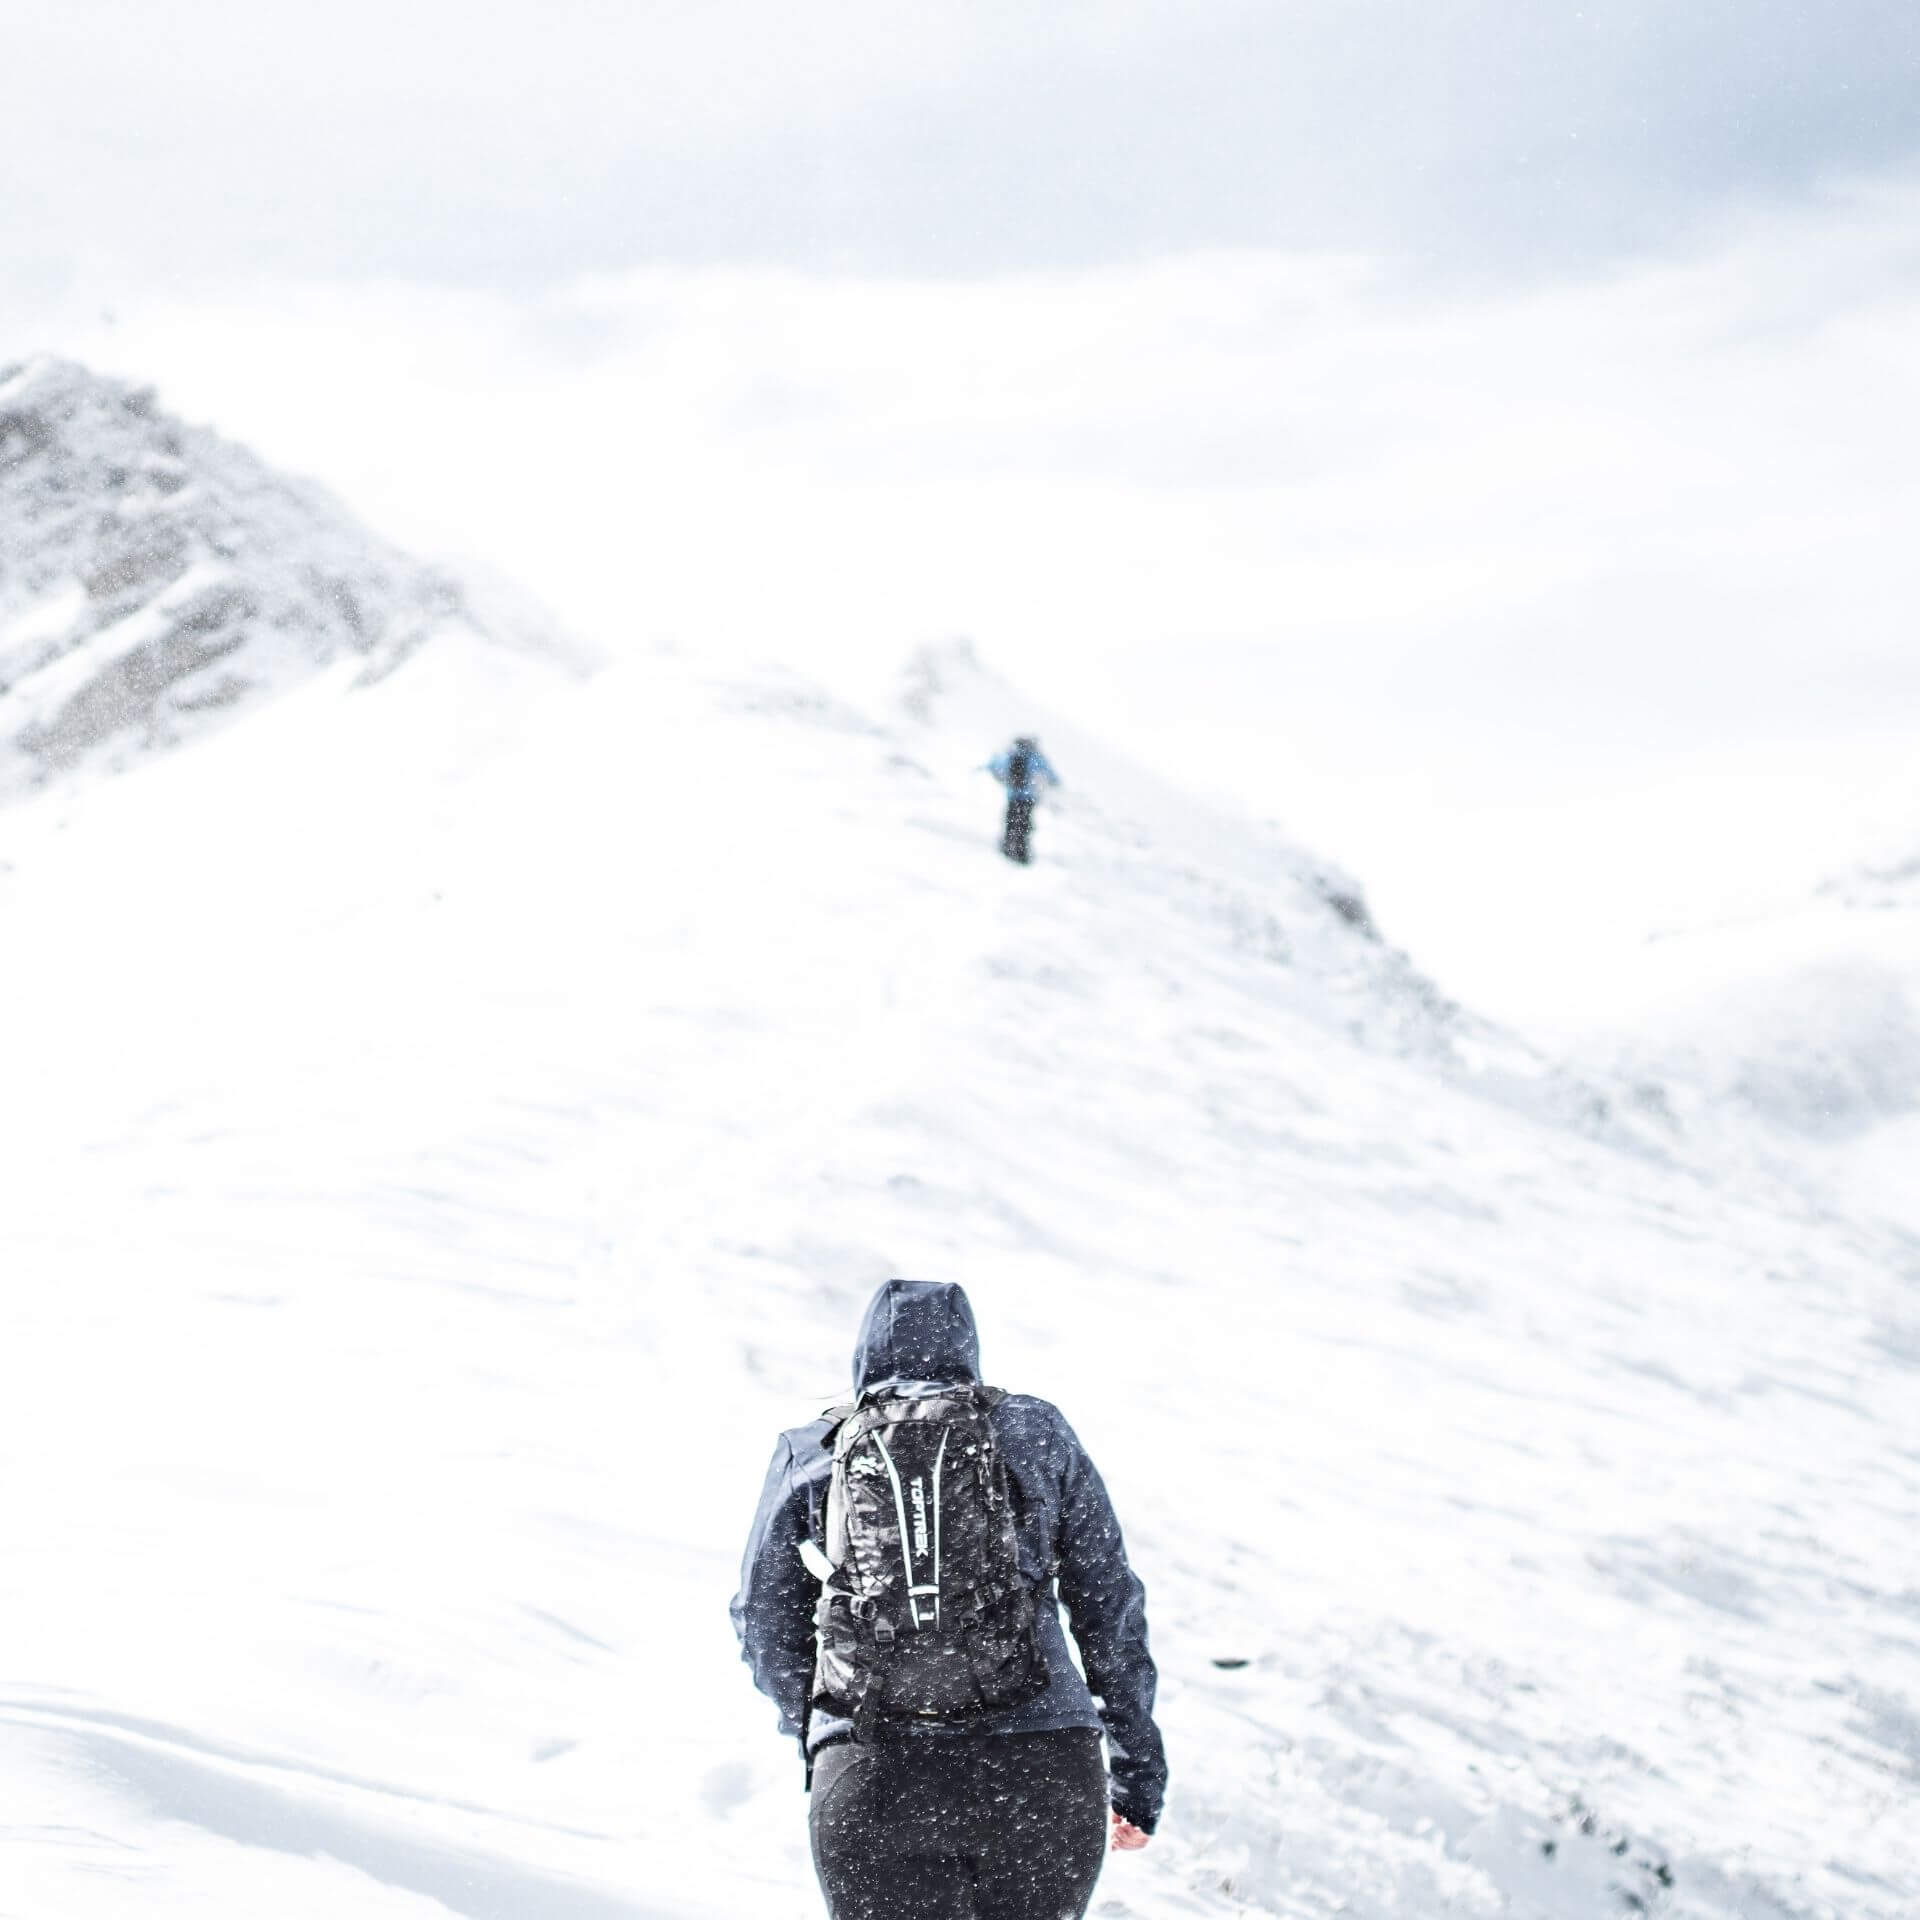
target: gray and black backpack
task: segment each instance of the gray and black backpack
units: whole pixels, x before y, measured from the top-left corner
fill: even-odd
[[[1035,1637],[1036,1595],[1018,1563],[1009,1478],[995,1442],[990,1414],[1005,1395],[996,1389],[969,1383],[908,1392],[881,1388],[838,1412],[825,1520],[826,1554],[810,1539],[801,1554],[824,1582],[817,1609],[816,1706],[853,1719],[858,1739],[884,1738],[887,1721],[959,1720],[1024,1703],[1044,1691],[1048,1675]]]

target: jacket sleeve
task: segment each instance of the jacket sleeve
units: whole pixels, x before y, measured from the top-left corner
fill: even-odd
[[[1120,1528],[1104,1483],[1075,1435],[1061,1420],[1066,1449],[1066,1471],[1058,1542],[1060,1598],[1067,1608],[1089,1686],[1096,1697],[1109,1742],[1112,1805],[1121,1816],[1148,1833],[1156,1826],[1164,1798],[1167,1768],[1161,1737],[1152,1715],[1158,1678],[1148,1643],[1144,1587],[1129,1565]]]
[[[731,1617],[756,1686],[779,1708],[781,1730],[803,1741],[814,1665],[813,1610],[819,1587],[798,1557],[797,1546],[809,1529],[809,1505],[806,1487],[796,1481],[792,1445],[784,1434],[775,1447],[743,1559],[740,1588],[730,1606]]]

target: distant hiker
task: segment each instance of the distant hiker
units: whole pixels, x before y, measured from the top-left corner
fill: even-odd
[[[1009,748],[996,757],[987,768],[1007,788],[1007,809],[1001,852],[1010,860],[1020,864],[1030,864],[1030,841],[1033,813],[1042,784],[1056,788],[1061,781],[1032,736],[1017,737]]]
[[[1161,1810],[1167,1768],[1152,1712],[1156,1684],[1140,1582],[1131,1571],[1105,1485],[1064,1418],[1049,1402],[980,1385],[974,1315],[959,1285],[890,1279],[869,1304],[855,1348],[852,1401],[779,1438],[753,1525],[731,1614],[755,1679],[807,1756],[813,1857],[833,1920],[1078,1920],[1089,1903],[1104,1850],[1144,1847]],[[1069,1657],[1058,1602],[1068,1609],[1085,1679]]]

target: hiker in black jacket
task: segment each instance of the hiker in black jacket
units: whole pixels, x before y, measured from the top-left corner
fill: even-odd
[[[1133,1575],[1103,1482],[1064,1418],[1048,1401],[978,1387],[978,1340],[967,1296],[956,1284],[887,1281],[867,1309],[854,1355],[854,1404],[780,1436],[755,1518],[732,1615],[754,1678],[808,1758],[814,1859],[834,1920],[1066,1920],[1085,1912],[1108,1840],[1118,1850],[1144,1846],[1159,1819],[1167,1771],[1152,1711],[1157,1675],[1148,1648],[1142,1583]],[[826,1516],[837,1429],[942,1390],[975,1397],[987,1424],[986,1451],[1004,1466],[1019,1578],[1034,1598],[1030,1635],[1044,1670],[1021,1703],[940,1717],[913,1707],[863,1730],[816,1673],[816,1608],[822,1596],[861,1586],[852,1568],[831,1563]],[[914,1603],[914,1621],[956,1617],[974,1592]],[[1068,1611],[1086,1679],[1069,1659],[1055,1593]],[[918,1526],[902,1503],[900,1528],[884,1536],[889,1555],[902,1554],[901,1537]],[[939,1471],[934,1472],[933,1565],[939,1566]]]

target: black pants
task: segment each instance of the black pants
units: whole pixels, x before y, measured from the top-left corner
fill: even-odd
[[[1080,1920],[1091,1897],[1107,1843],[1108,1787],[1100,1734],[1089,1729],[987,1737],[924,1736],[882,1745],[837,1744],[819,1753],[814,1766],[810,1818],[813,1856],[833,1920]]]
[[[1003,837],[1002,850],[1007,858],[1022,864],[1030,863],[1030,838],[1035,799],[1032,794],[1009,793]]]

